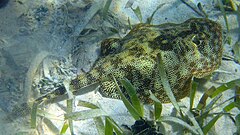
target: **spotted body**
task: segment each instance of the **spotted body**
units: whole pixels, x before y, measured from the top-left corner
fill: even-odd
[[[216,22],[206,19],[192,18],[180,24],[174,24],[170,23],[159,25],[137,24],[123,39],[118,39],[114,38],[103,41],[101,47],[101,55],[89,72],[79,75],[76,79],[72,80],[70,85],[74,91],[75,90],[98,81],[101,84],[100,93],[105,96],[113,98],[119,98],[115,88],[115,86],[110,76],[113,75],[117,80],[127,78],[137,89],[137,96],[145,103],[151,103],[149,90],[159,99],[163,102],[169,102],[169,99],[163,89],[163,87],[157,68],[157,56],[160,52],[163,61],[165,70],[172,90],[176,98],[180,99],[188,95],[191,85],[193,76],[194,77],[200,78],[210,74],[216,69],[217,69],[221,62],[222,52],[222,39],[221,26]]]

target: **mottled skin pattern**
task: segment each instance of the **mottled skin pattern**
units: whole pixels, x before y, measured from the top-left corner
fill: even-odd
[[[101,55],[89,72],[79,75],[76,79],[72,80],[70,85],[74,91],[82,87],[86,86],[95,82],[100,82],[101,86],[100,93],[105,96],[113,98],[119,98],[115,88],[115,86],[110,76],[113,75],[117,80],[127,78],[137,89],[137,94],[143,103],[150,103],[152,102],[149,96],[149,89],[161,102],[169,102],[169,99],[163,89],[162,83],[157,69],[157,54],[161,53],[162,58],[169,82],[172,90],[177,99],[180,99],[188,95],[191,86],[192,78],[195,77],[200,78],[210,74],[216,69],[217,69],[221,62],[222,52],[222,39],[221,26],[215,22],[207,19],[194,18],[186,21],[180,24],[174,24],[170,23],[159,25],[137,24],[123,39],[108,39],[102,42],[101,49]],[[123,88],[123,93],[126,93]]]

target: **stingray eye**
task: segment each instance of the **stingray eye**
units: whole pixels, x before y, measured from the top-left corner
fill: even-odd
[[[201,44],[201,43],[200,39],[198,35],[196,35],[192,38],[192,42],[196,44],[197,46]]]
[[[202,44],[202,43],[207,37],[204,33],[200,32],[202,33],[199,33],[194,36],[193,35],[192,42],[194,43],[198,46]]]
[[[196,45],[199,52],[203,54],[206,48],[209,43],[209,39],[208,35],[203,32],[201,32],[197,34],[192,37],[192,42]]]

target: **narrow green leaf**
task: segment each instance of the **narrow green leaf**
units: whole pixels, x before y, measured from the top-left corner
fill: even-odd
[[[108,13],[109,8],[111,4],[112,0],[107,0],[105,4],[102,12],[103,18],[104,19],[105,19]]]
[[[155,120],[158,120],[161,116],[162,108],[162,104],[155,96],[151,91],[149,91],[150,95],[150,97],[154,102],[154,112]]]
[[[140,101],[138,97],[137,96],[136,88],[128,81],[130,80],[125,79],[124,80],[120,80],[121,83],[125,88],[127,92],[130,97],[130,99],[134,108],[137,110],[138,114],[140,114],[140,115],[142,118],[144,114],[143,107],[143,106]]]
[[[209,115],[209,112],[206,112],[200,115],[199,113],[199,116],[195,117],[196,120],[200,126],[201,127],[203,127],[204,123],[205,119],[206,121],[205,117],[206,119]]]
[[[128,25],[130,29],[132,29],[132,25],[128,16]]]
[[[67,111],[68,115],[70,113],[72,113],[73,107],[73,99],[68,99],[67,102]],[[74,135],[73,125],[73,121],[70,117],[68,120],[68,122],[71,134],[72,135]]]
[[[136,88],[129,82],[130,81],[126,79],[122,79],[121,81],[120,79],[121,84],[126,88],[126,90],[128,93],[130,97],[131,98],[135,96],[136,98],[137,96],[136,95],[137,91],[136,93]],[[137,99],[139,102],[138,98]]]
[[[158,10],[164,5],[166,4],[164,3],[162,4],[161,4],[153,11],[152,15],[148,18],[147,19],[146,25],[147,24],[151,24],[151,23],[153,19],[153,17]]]
[[[199,124],[202,125],[206,117],[207,118],[209,115],[210,111],[214,109],[215,107],[212,106],[220,99],[221,95],[220,95],[216,97],[212,100],[211,101],[206,107],[207,108],[203,108],[202,110],[202,114],[197,118],[199,119],[197,119]]]
[[[68,94],[68,99],[73,99],[73,94],[71,90],[70,89],[70,79],[67,79],[63,81],[63,84],[65,88],[66,92],[67,96]]]
[[[206,125],[202,128],[204,133],[204,134],[208,133],[208,132],[220,117],[225,114],[225,112],[228,112],[235,107],[235,103],[233,102],[231,102],[231,103],[224,107],[223,110],[224,112],[220,113],[216,116]],[[209,116],[210,116],[209,111],[213,109],[214,108],[216,108],[214,107],[212,108],[211,108],[207,110],[201,115],[200,120],[202,120]],[[232,99],[231,97],[230,99]]]
[[[94,118],[93,119],[95,124],[98,131],[98,135],[104,135],[104,124],[101,118],[102,117],[96,117]]]
[[[208,97],[207,94],[204,93],[201,98],[197,106],[198,111],[199,110],[202,110],[206,105],[206,101]]]
[[[32,128],[36,128],[36,122],[37,112],[38,104],[40,103],[34,102],[32,107],[31,116],[31,123],[30,121],[31,125],[30,123],[31,127]]]
[[[238,41],[234,44],[233,49],[234,54],[234,58],[239,64],[240,62],[240,41]],[[239,23],[239,25],[240,25],[240,24]]]
[[[106,118],[113,128],[117,135],[123,135],[123,131],[122,130],[113,119],[108,116],[106,116]]]
[[[219,94],[219,95],[215,97],[215,98],[211,100],[209,104],[207,104],[206,108],[205,106],[205,111],[209,111],[212,110],[213,106],[217,103],[217,101],[221,98],[222,94]]]
[[[37,115],[50,119],[58,120],[62,120],[62,119],[55,115],[41,109],[37,109]]]
[[[218,94],[223,92],[234,87],[238,84],[240,84],[240,79],[236,79],[236,80],[231,81],[222,85],[217,88],[216,89],[210,97],[212,98],[218,95]]]
[[[102,117],[94,117],[93,119],[95,124],[98,131],[98,134],[100,135],[104,135],[104,124],[101,118]],[[81,101],[79,99],[78,104],[78,106],[81,106],[93,109],[99,109],[99,107],[94,104],[90,103],[91,102]]]
[[[235,95],[235,102],[237,105],[236,106],[240,111],[240,86],[236,86]],[[240,85],[240,84],[239,83],[239,85]]]
[[[218,114],[220,115],[215,116],[207,125],[203,127],[203,133],[206,134],[207,134],[209,130],[213,127],[216,122],[222,115],[223,114]]]
[[[65,120],[66,119],[72,118],[70,119],[74,120],[88,119],[96,117],[105,116],[107,115],[103,110],[99,109],[88,109],[90,110],[86,110],[77,112],[68,113],[63,116],[65,116]]]
[[[240,103],[239,102],[235,102],[235,106],[239,109],[240,109]]]
[[[94,109],[98,109],[99,107],[94,104],[90,103],[91,102],[81,101],[79,100],[77,105],[80,106],[89,108]]]
[[[208,98],[208,97],[212,95],[215,90],[216,92],[216,88],[215,87],[211,87],[211,88],[205,91],[200,100],[197,106],[198,111],[199,110],[201,110],[206,106],[206,102]]]
[[[223,110],[226,112],[228,112],[232,110],[235,106],[235,102],[231,102],[231,103],[224,107]]]
[[[142,22],[142,14],[140,9],[139,6],[135,9],[134,10],[131,6],[131,10],[132,9],[134,13],[137,17],[139,20],[141,24]]]
[[[205,110],[203,110],[204,112],[200,115],[202,116],[198,117],[198,121],[203,121],[207,116],[208,118],[208,113],[212,110],[218,107],[223,108],[220,106],[222,106],[226,103],[230,101],[232,102],[231,103],[224,107],[223,110],[226,112],[230,111],[232,108],[237,107],[237,104],[236,103],[231,101],[231,100],[235,97],[232,97],[226,100],[223,101],[225,102],[223,102],[211,107],[209,106],[208,108],[207,106]],[[212,100],[219,100],[217,99],[221,96],[220,95],[216,97]],[[214,102],[216,101],[212,101],[210,102]]]
[[[218,0],[219,5],[220,9],[223,14],[224,19],[226,24],[227,30],[229,33],[229,26],[226,14],[223,3],[222,4],[222,0]]]
[[[60,132],[56,125],[55,126],[55,122],[54,124],[50,119],[46,118],[44,118],[43,121],[49,129],[53,134],[59,134]]]
[[[85,87],[83,87],[77,90],[73,90],[73,87],[72,89],[70,85],[70,91],[72,91],[72,93],[74,96],[81,95],[94,91],[99,86],[99,82],[98,82],[91,84]],[[68,94],[62,94],[64,95],[59,95],[56,97],[55,97],[48,99],[44,100],[44,103],[47,104],[57,103],[64,100],[69,99],[69,98]]]
[[[113,135],[113,126],[107,116],[105,119],[105,135]]]
[[[64,123],[60,132],[60,134],[65,134],[69,126],[67,119]]]
[[[162,108],[162,104],[158,102],[154,102],[154,110],[155,120],[159,119],[161,116]]]
[[[13,135],[25,135],[32,134],[28,131],[18,131],[18,132]]]
[[[206,90],[205,94],[206,92],[207,96],[213,98],[211,97],[214,92],[216,91],[216,87],[213,86],[211,87],[207,90]],[[220,92],[219,94],[221,94]]]
[[[187,116],[194,126],[194,127],[198,132],[200,135],[204,135],[202,130],[200,126],[199,125],[199,124],[196,120],[193,114],[186,108],[182,108],[182,109],[184,112],[186,116]]]
[[[206,102],[209,96],[210,97],[213,93],[215,90],[216,92],[216,88],[214,86],[205,91],[200,100],[198,103],[197,108],[199,110],[203,110],[206,105]]]
[[[240,114],[238,114],[235,118],[237,130],[237,133],[240,134]]]
[[[191,111],[194,103],[195,94],[197,89],[198,84],[194,81],[193,80],[192,87],[192,88],[190,92],[190,109]]]
[[[141,116],[138,112],[127,99],[123,94],[121,91],[121,90],[118,84],[117,83],[117,82],[114,76],[112,76],[114,80],[117,90],[124,104],[128,110],[135,120],[139,120],[141,117]]]
[[[175,97],[174,96],[172,91],[170,87],[169,80],[168,82],[166,72],[164,68],[164,65],[161,54],[160,52],[157,57],[158,70],[160,75],[160,78],[162,82],[164,90],[169,98],[173,105],[180,114],[182,114],[179,106],[177,102]]]
[[[181,0],[181,1],[193,10],[199,15],[203,17],[206,17],[204,13],[200,10],[198,8],[195,3],[191,0]]]
[[[199,134],[196,129],[184,121],[176,117],[168,116],[163,116],[158,120],[156,121],[159,122],[170,122],[168,121],[172,122],[182,125],[184,127],[185,127],[190,131],[195,134]]]
[[[205,18],[208,18],[208,15],[205,11],[201,3],[199,2],[197,5],[198,9],[204,14]]]

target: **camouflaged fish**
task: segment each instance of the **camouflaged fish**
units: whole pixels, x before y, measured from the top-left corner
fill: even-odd
[[[180,99],[188,95],[190,90],[193,77],[201,78],[212,73],[216,69],[218,68],[221,62],[222,54],[222,33],[221,26],[217,23],[208,19],[192,18],[180,24],[167,23],[159,25],[139,24],[134,27],[125,37],[121,39],[113,38],[103,41],[101,45],[101,55],[89,72],[79,75],[76,79],[72,80],[70,85],[73,90],[77,90],[95,82],[99,82],[101,86],[100,93],[104,96],[114,98],[119,98],[113,80],[108,79],[112,74],[117,80],[127,78],[137,89],[137,96],[145,103],[151,103],[149,89],[161,102],[169,102],[169,99],[163,89],[163,87],[157,68],[157,56],[160,52],[164,65],[164,68],[166,72],[172,91],[177,99]],[[126,93],[123,88],[123,93]]]
[[[101,55],[89,72],[80,75],[71,81],[70,86],[74,93],[77,93],[82,90],[85,86],[89,87],[92,84],[100,84],[100,93],[104,96],[112,98],[119,98],[118,92],[116,91],[116,87],[112,79],[112,75],[118,80],[126,78],[137,88],[137,94],[143,103],[152,103],[152,101],[149,97],[151,91],[161,102],[169,102],[169,98],[164,91],[162,83],[157,68],[157,56],[161,54],[164,69],[165,69],[170,86],[177,100],[187,96],[190,90],[193,77],[200,78],[210,74],[216,69],[218,68],[221,62],[223,48],[222,45],[222,34],[221,25],[208,19],[192,18],[180,24],[167,23],[159,25],[139,24],[134,27],[125,37],[121,39],[113,38],[104,40],[101,45]],[[31,112],[31,108],[28,102],[15,106],[13,110],[4,120],[13,120],[20,116],[25,116]],[[64,88],[60,88],[34,100],[38,103],[40,103],[45,99],[49,99],[59,97],[67,92]],[[122,89],[124,94],[127,95],[124,89]]]

